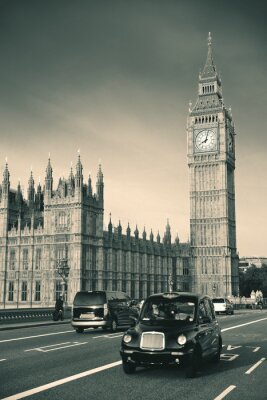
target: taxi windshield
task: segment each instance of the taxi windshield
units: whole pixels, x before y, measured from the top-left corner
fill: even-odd
[[[152,298],[147,300],[143,307],[141,314],[140,319],[144,321],[153,320],[176,321],[182,321],[193,322],[195,315],[195,302],[191,298],[183,297],[178,297],[173,299],[163,298]]]

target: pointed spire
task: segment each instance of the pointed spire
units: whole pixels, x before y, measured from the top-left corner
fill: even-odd
[[[154,239],[154,235],[152,230],[151,228],[150,237],[150,241],[152,241],[153,243]]]
[[[136,228],[134,232],[135,238],[138,239],[139,235],[139,231],[137,227],[137,226],[136,224]]]
[[[131,230],[129,225],[129,221],[128,224],[126,231],[126,235],[128,240],[130,239]]]
[[[29,205],[31,206],[33,204],[35,195],[34,182],[32,170],[32,168],[31,167],[30,177],[28,181],[28,197]]]
[[[82,165],[80,157],[80,150],[78,150],[78,157],[76,167],[76,176],[79,175],[83,174],[82,173],[83,168]]]
[[[80,150],[78,150],[78,157],[76,166],[75,183],[75,192],[80,195],[82,194],[83,182],[83,173],[82,175],[83,168],[80,157]]]
[[[52,197],[53,181],[53,177],[52,172],[53,172],[51,164],[50,156],[50,152],[49,155],[48,162],[46,170],[45,186],[45,190],[46,196],[51,197]]]
[[[9,179],[10,175],[8,168],[7,158],[6,157],[6,161],[5,168],[3,174],[3,184],[5,184],[9,183]]]
[[[97,175],[98,183],[102,183],[103,181],[103,176],[101,164],[100,162]]]
[[[19,179],[18,183],[16,195],[16,201],[18,206],[21,207],[23,200],[23,198],[21,188],[20,180]]]
[[[143,235],[142,233],[143,240],[146,240],[147,234],[144,226]]]
[[[171,231],[169,221],[169,219],[167,219],[167,223],[164,237],[164,244],[168,246],[172,245],[171,244]]]
[[[111,213],[109,214],[110,216],[110,218],[108,226],[108,231],[110,235],[112,234],[113,226],[111,220]]]
[[[159,245],[160,241],[160,235],[158,230],[157,238],[157,242]]]
[[[89,175],[88,182],[88,187],[87,192],[88,196],[92,197],[92,192],[93,194],[92,189],[92,184],[91,175]]]
[[[3,173],[2,188],[2,198],[6,198],[4,199],[8,200],[9,196],[10,181],[9,180],[10,175],[9,173],[7,161],[7,157],[6,159],[6,163],[5,168]]]
[[[211,34],[209,31],[208,40],[208,50],[207,57],[205,65],[201,74],[201,78],[208,78],[216,76],[217,74],[216,68],[213,60],[212,51],[212,39]]]
[[[46,173],[46,177],[48,178],[52,178],[52,174],[53,170],[52,169],[50,157],[50,153],[49,152],[48,165],[47,163]]]
[[[118,234],[119,238],[121,238],[122,232],[122,228],[120,220],[119,221],[118,230]]]
[[[99,164],[99,167],[97,175],[97,182],[96,186],[97,192],[97,197],[99,201],[103,202],[104,198],[104,188],[103,175],[101,167],[101,164]]]

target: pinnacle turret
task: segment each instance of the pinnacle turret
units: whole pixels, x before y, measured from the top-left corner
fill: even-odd
[[[49,154],[48,162],[46,170],[45,187],[45,191],[47,195],[51,197],[52,196],[53,180],[52,172],[53,172],[51,164],[50,156]]]
[[[8,199],[9,195],[10,182],[9,178],[10,176],[8,168],[7,159],[6,162],[5,168],[3,173],[2,188],[2,198]]]
[[[103,175],[102,171],[101,164],[99,164],[99,167],[97,175],[97,182],[96,186],[97,192],[97,196],[98,200],[102,201],[103,203],[104,197],[104,186]]]
[[[28,183],[28,196],[29,206],[31,206],[33,204],[35,195],[34,182],[32,170],[31,169],[30,177]]]
[[[136,228],[134,232],[135,238],[138,239],[139,235],[139,231],[137,227],[137,226],[136,224]]]
[[[82,189],[83,185],[83,175],[82,173],[83,169],[80,157],[80,153],[78,150],[78,158],[76,166],[75,183],[75,190],[81,191],[80,190]]]
[[[92,189],[92,183],[91,176],[90,174],[88,180],[88,184],[87,195],[90,197],[92,197],[93,192]]]
[[[144,241],[146,241],[147,235],[145,228],[145,226],[143,232],[142,236]]]
[[[108,231],[110,235],[112,235],[113,227],[111,219],[111,212],[110,214],[110,218],[108,226]]]

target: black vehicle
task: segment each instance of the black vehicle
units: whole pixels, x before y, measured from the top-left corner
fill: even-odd
[[[128,374],[134,372],[137,366],[168,365],[184,365],[186,368],[186,373],[187,377],[194,377],[199,369],[201,364],[204,359],[211,359],[215,362],[219,362],[222,345],[222,340],[220,328],[216,319],[212,300],[207,296],[200,295],[184,292],[166,292],[168,293],[155,294],[147,298],[142,308],[141,313],[135,324],[123,335],[120,354],[122,358],[123,371]]]
[[[73,304],[72,317],[72,326],[76,329],[77,333],[82,333],[84,329],[92,327],[95,328],[101,327],[104,329],[111,329],[114,333],[119,328],[123,327],[127,328],[132,325],[133,319],[138,317],[138,313],[135,307],[132,307],[132,301],[126,293],[117,291],[81,291],[76,293]]]

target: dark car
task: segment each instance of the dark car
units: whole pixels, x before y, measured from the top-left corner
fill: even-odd
[[[104,329],[111,329],[114,333],[119,328],[127,328],[132,325],[133,317],[138,318],[138,310],[133,306],[131,298],[126,293],[118,291],[81,291],[76,293],[73,303],[72,312],[72,318],[71,325],[75,328],[77,333],[82,333],[85,328],[96,328],[101,327]]]
[[[134,372],[137,366],[168,365],[181,365],[186,367],[186,373],[187,377],[194,377],[199,369],[202,362],[206,359],[210,359],[217,363],[220,359],[220,355],[222,347],[222,342],[221,331],[215,316],[214,308],[211,298],[205,295],[200,295],[184,292],[166,292],[168,293],[155,294],[147,298],[142,308],[139,318],[135,321],[135,325],[130,328],[124,335],[122,339],[120,354],[122,358],[123,371],[128,374]]]

